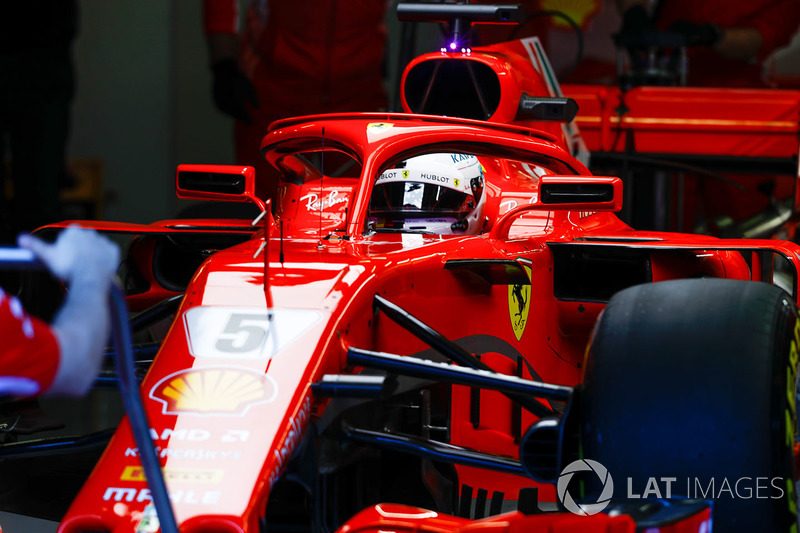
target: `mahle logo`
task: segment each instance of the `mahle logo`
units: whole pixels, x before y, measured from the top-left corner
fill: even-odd
[[[608,471],[603,465],[596,461],[587,459],[573,461],[563,469],[557,483],[557,493],[559,500],[567,510],[577,515],[590,516],[598,513],[605,509],[610,502],[613,492],[613,481]],[[601,481],[603,488],[596,502],[592,503],[582,502],[577,504],[568,490],[569,484],[574,474],[580,472],[593,472]]]

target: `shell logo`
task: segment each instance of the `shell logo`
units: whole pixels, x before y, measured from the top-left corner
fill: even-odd
[[[162,379],[151,389],[150,398],[163,403],[162,414],[185,414],[242,416],[250,406],[273,401],[277,393],[277,385],[268,375],[248,369],[231,367],[208,367],[204,368],[183,370],[172,374]]]

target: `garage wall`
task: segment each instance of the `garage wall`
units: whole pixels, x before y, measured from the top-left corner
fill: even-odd
[[[172,70],[175,93],[176,139],[175,150],[177,161],[181,163],[195,163],[228,164],[234,162],[232,134],[232,121],[215,109],[211,95],[211,80],[206,47],[202,26],[202,13],[200,0],[189,2],[174,2],[174,11],[173,25],[175,29],[175,39],[173,43],[176,59]]]
[[[156,0],[133,2],[105,2],[101,0],[81,1],[80,33],[75,48],[77,91],[73,107],[71,144],[68,153],[72,157],[102,160],[104,181],[107,196],[104,218],[110,220],[147,221],[168,211],[166,172],[171,163],[173,128],[170,111],[169,78],[171,59],[169,40],[170,3]]]
[[[233,151],[229,121],[215,111],[210,96],[210,81],[201,26],[201,3],[154,0],[140,0],[136,2],[109,2],[102,0],[83,0],[81,4],[81,28],[75,47],[77,91],[73,107],[71,140],[68,153],[71,158],[99,159],[102,163],[106,198],[102,218],[109,220],[147,222],[173,216],[180,203],[174,197],[174,170],[177,163],[231,163]]]

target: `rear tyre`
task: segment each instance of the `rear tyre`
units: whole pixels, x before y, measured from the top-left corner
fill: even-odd
[[[794,439],[797,432],[796,404],[797,366],[800,326],[796,307],[784,290],[764,283],[718,279],[694,279],[662,282],[632,287],[613,296],[597,325],[587,357],[584,380],[582,438],[584,457],[600,461],[614,478],[616,497],[659,497],[713,499],[714,531],[796,531],[797,517],[794,478]]]

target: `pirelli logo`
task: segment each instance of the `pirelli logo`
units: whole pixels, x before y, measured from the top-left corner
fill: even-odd
[[[219,483],[223,480],[224,470],[218,469],[171,468],[167,468],[162,470],[166,479],[172,482],[183,483]],[[143,466],[126,466],[119,478],[123,481],[146,482]]]

